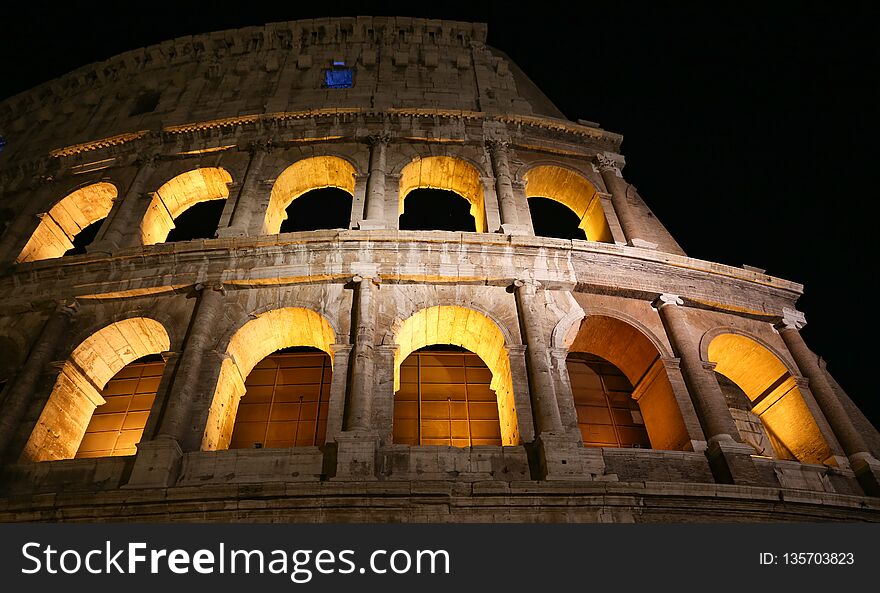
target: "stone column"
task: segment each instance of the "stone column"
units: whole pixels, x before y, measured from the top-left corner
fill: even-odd
[[[353,347],[349,344],[331,344],[333,355],[333,373],[330,388],[325,442],[333,442],[338,434],[342,431],[345,405],[345,395],[349,366],[350,353]]]
[[[717,481],[748,485],[763,485],[751,457],[753,448],[740,442],[739,432],[727,407],[726,400],[714,374],[715,363],[703,362],[699,353],[699,344],[689,331],[689,324],[684,311],[682,299],[673,294],[663,294],[654,302],[675,354],[679,357],[682,372],[691,398],[708,441],[707,456]]]
[[[365,230],[386,228],[385,218],[386,188],[386,153],[387,147],[391,140],[391,136],[387,132],[369,136],[367,140],[370,145],[369,175],[367,181],[365,219],[361,221],[359,228]]]
[[[371,416],[374,385],[375,299],[375,278],[356,276],[352,280],[357,285],[352,305],[353,320],[352,325],[355,329],[353,358],[350,362],[347,405],[343,422],[343,431],[336,435],[336,454],[334,480],[374,480],[379,436],[372,426]]]
[[[623,178],[617,161],[604,154],[597,154],[596,159],[596,165],[611,196],[611,201],[618,220],[625,236],[628,245],[645,248],[656,248],[656,244],[640,239],[641,231],[640,224],[636,214],[630,205],[627,196],[627,185]]]
[[[508,142],[501,140],[491,139],[486,141],[495,179],[495,189],[499,204],[501,217],[501,231],[506,234],[523,234],[519,219],[516,200],[512,185],[508,159]]]
[[[362,174],[356,174],[355,179],[354,192],[352,198],[352,207],[348,229],[359,229],[361,223],[365,217],[366,186],[369,176]]]
[[[15,452],[10,451],[13,439],[19,433],[19,426],[25,416],[29,404],[33,401],[40,377],[48,370],[59,343],[63,342],[65,337],[69,332],[70,325],[76,314],[76,301],[69,303],[59,302],[47,321],[24,363],[7,388],[7,393],[0,411],[0,460],[14,461]]]
[[[117,198],[97,238],[87,248],[87,253],[102,253],[111,254],[121,248],[139,245],[141,241],[140,224],[152,196],[147,185],[158,167],[158,154],[152,154],[137,162],[139,168],[135,177],[124,196]]]
[[[247,236],[251,234],[250,229],[253,219],[254,212],[258,204],[256,196],[266,193],[261,186],[261,173],[264,160],[273,148],[271,141],[252,142],[248,148],[250,159],[239,190],[235,199],[235,203],[227,226],[217,230],[217,237],[234,237]]]
[[[572,434],[574,438],[582,439],[578,424],[577,413],[567,365],[568,348],[553,348],[550,352],[554,371],[557,401],[564,430]]]
[[[810,391],[850,461],[851,466],[866,494],[880,497],[880,463],[873,455],[863,437],[852,421],[819,364],[818,357],[809,349],[799,331],[806,323],[804,315],[798,311],[784,308],[782,319],[776,327],[801,374],[808,379]]]
[[[176,480],[183,452],[181,445],[186,439],[191,428],[190,424],[194,403],[200,392],[204,392],[204,386],[199,383],[202,362],[207,356],[214,339],[219,319],[222,314],[225,289],[221,283],[211,285],[199,284],[195,286],[198,297],[189,331],[186,337],[173,381],[170,385],[164,409],[159,418],[158,433],[155,439],[138,443],[137,454],[128,487],[168,487]]]
[[[526,359],[526,344],[514,344],[505,347],[510,363],[510,369],[513,387],[521,442],[528,443],[535,441],[535,425],[528,384],[529,383]]]
[[[528,280],[515,280],[514,291],[524,341],[527,347],[526,357],[533,411],[535,416],[538,436],[544,432],[559,434],[563,431],[552,375],[549,354],[541,327],[541,318],[537,311],[538,307],[537,300],[542,300],[538,294],[539,283]]]
[[[514,291],[523,339],[526,345],[526,366],[528,371],[530,392],[537,436],[535,443],[537,451],[535,473],[547,480],[591,480],[605,471],[601,452],[585,452],[579,436],[566,431],[563,425],[557,398],[549,353],[541,326],[541,317],[538,312],[543,308],[543,295],[538,292],[539,284],[532,280],[515,280]]]

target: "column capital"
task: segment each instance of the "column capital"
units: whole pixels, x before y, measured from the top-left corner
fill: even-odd
[[[515,289],[519,289],[524,288],[526,293],[530,294],[534,294],[538,289],[542,288],[542,284],[538,281],[534,279],[528,278],[518,278],[513,280],[512,285]]]
[[[604,153],[600,153],[595,156],[595,167],[598,173],[609,172],[613,172],[617,177],[622,177],[621,169],[623,168],[625,162],[622,156],[617,154],[605,152]]]
[[[776,323],[774,327],[779,331],[788,329],[801,330],[806,324],[805,315],[801,312],[794,309],[787,308],[783,308],[783,312],[781,320]]]
[[[505,139],[497,138],[486,138],[484,142],[486,147],[491,151],[508,151],[510,144],[509,140]]]
[[[366,143],[371,146],[382,145],[387,145],[393,141],[393,137],[392,134],[386,131],[381,131],[383,132],[379,132],[367,135],[365,139]]]
[[[681,306],[685,303],[677,294],[665,293],[660,295],[653,301],[652,306],[658,310],[670,305],[675,306]]]
[[[508,354],[509,355],[517,355],[521,356],[524,355],[527,349],[527,345],[523,344],[514,344],[512,345],[505,345],[504,347]]]
[[[378,274],[373,275],[361,274],[356,274],[352,276],[350,282],[354,284],[360,284],[364,282],[369,281],[373,284],[377,286],[381,284],[381,279]]]
[[[659,360],[667,370],[680,370],[681,366],[681,359],[676,357],[665,357],[661,356]]]
[[[330,349],[334,356],[348,356],[353,348],[352,344],[339,343],[330,344]]]
[[[206,289],[215,291],[219,293],[224,297],[228,291],[222,282],[200,282],[195,284],[193,288],[198,294]]]
[[[380,344],[373,347],[374,351],[375,351],[380,355],[393,358],[401,347],[397,344]]]
[[[553,347],[549,350],[551,355],[555,358],[564,360],[568,357],[569,352],[568,348]]]
[[[717,362],[705,361],[701,361],[701,365],[703,369],[707,371],[714,372],[717,366]]]
[[[260,153],[267,153],[274,149],[274,142],[270,139],[260,139],[250,142],[247,146],[247,151],[253,155]]]
[[[65,316],[70,319],[74,318],[78,312],[79,308],[78,302],[74,299],[68,300],[60,300],[56,302],[55,311],[60,314]]]
[[[177,351],[164,351],[159,353],[165,363],[167,363],[180,357],[181,352]]]
[[[134,160],[134,164],[139,167],[144,168],[149,167],[151,168],[156,166],[161,157],[160,153],[152,151],[141,154]]]
[[[799,389],[803,389],[810,390],[809,380],[808,378],[801,376],[793,376],[796,385]]]

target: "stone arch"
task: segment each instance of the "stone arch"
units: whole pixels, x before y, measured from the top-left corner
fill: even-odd
[[[748,398],[751,408],[748,413],[758,418],[769,439],[775,457],[792,458],[805,463],[822,463],[833,455],[799,387],[796,376],[780,356],[754,336],[746,332],[729,328],[717,328],[706,333],[701,341],[701,352],[705,348],[705,360],[715,363],[715,372],[730,380]],[[749,437],[763,438],[757,431],[757,426],[748,426],[750,416],[740,417],[732,410],[742,437],[749,443]]]
[[[470,202],[470,214],[474,217],[476,232],[486,232],[485,200],[482,180],[479,170],[473,165],[462,158],[449,156],[428,156],[416,158],[404,166],[400,174],[399,199],[399,216],[404,213],[405,199],[410,192],[416,189],[438,189],[452,191]]]
[[[253,369],[262,359],[276,351],[290,346],[310,346],[318,349],[333,357],[331,346],[335,341],[335,332],[325,317],[309,309],[297,307],[286,307],[267,311],[256,316],[241,326],[228,341],[210,407],[201,446],[204,451],[224,449],[228,448],[240,399],[245,393],[244,381]]]
[[[394,366],[394,391],[398,392],[400,385],[400,364],[413,352],[426,346],[444,344],[459,346],[477,355],[486,365],[492,373],[490,388],[496,393],[503,445],[515,445],[520,443],[519,428],[507,346],[502,328],[485,315],[473,309],[455,305],[439,305],[418,310],[397,326],[394,338],[398,347],[395,353]]]
[[[709,347],[712,341],[717,337],[724,334],[730,334],[737,335],[750,340],[756,343],[769,352],[794,376],[798,376],[799,372],[784,353],[761,337],[751,332],[732,326],[727,325],[713,328],[705,332],[701,338],[699,346],[701,359],[706,362],[710,362],[709,353]]]
[[[128,364],[147,355],[161,353],[170,349],[170,338],[164,326],[156,320],[145,317],[131,317],[108,325],[93,333],[75,348],[63,366],[47,402],[25,447],[22,458],[28,461],[42,461],[74,458],[95,408],[105,402],[101,393],[108,381]]]
[[[474,310],[489,319],[502,333],[505,345],[521,345],[521,340],[517,328],[513,331],[495,312],[472,302],[460,302],[455,299],[446,297],[433,300],[441,306],[457,307]],[[419,304],[414,303],[395,318],[383,336],[381,343],[385,345],[396,345],[396,337],[401,327],[406,320],[420,311]]]
[[[302,159],[287,167],[276,179],[272,188],[263,227],[263,234],[278,234],[282,223],[286,218],[286,210],[292,201],[311,190],[332,187],[346,191],[353,196],[357,171],[349,161],[337,156],[316,156]]]
[[[524,175],[526,198],[541,197],[555,201],[567,207],[578,216],[580,222],[578,226],[584,231],[588,240],[600,242],[614,242],[596,187],[582,175],[569,169],[556,165],[539,165],[529,169]]]
[[[118,194],[117,187],[111,183],[102,181],[87,185],[73,191],[57,202],[45,213],[38,215],[40,222],[17,258],[15,263],[43,260],[61,257],[68,250],[74,247],[73,240],[82,230],[106,217],[109,213]]]
[[[668,357],[666,350],[656,337],[637,321],[617,312],[599,311],[589,311],[581,321],[577,333],[567,348],[570,353],[585,353],[598,356],[615,366],[625,375],[633,387],[632,396],[638,403],[652,447],[656,449],[675,450],[687,449],[690,443],[687,427],[663,359]]]
[[[229,195],[228,185],[233,181],[229,172],[219,166],[193,169],[175,176],[157,189],[141,222],[140,230],[142,243],[148,245],[164,242],[175,225],[174,221],[185,211],[201,202],[226,199]]]

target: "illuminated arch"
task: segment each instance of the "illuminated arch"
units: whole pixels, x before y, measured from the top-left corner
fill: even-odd
[[[140,226],[142,244],[149,245],[164,242],[175,225],[174,221],[185,211],[196,204],[207,201],[226,199],[229,195],[228,184],[232,183],[232,177],[224,168],[199,168],[178,175],[161,186],[155,193]]]
[[[304,308],[288,307],[268,311],[259,315],[239,328],[229,341],[221,367],[209,412],[201,449],[207,451],[228,448],[231,438],[239,401],[246,391],[244,381],[256,365],[267,356],[281,349],[293,346],[310,346],[320,350],[332,357],[330,345],[335,342],[335,333],[327,320],[318,313]]]
[[[783,362],[766,347],[755,340],[742,334],[721,333],[710,340],[707,350],[707,359],[716,364],[715,371],[732,381],[745,393],[752,405],[751,413],[758,417],[766,430],[778,456],[783,457],[790,455],[800,461],[807,463],[822,463],[832,455],[831,451],[802,395],[792,374]]]
[[[394,368],[394,391],[398,391],[400,387],[400,365],[414,351],[430,345],[448,344],[462,347],[479,356],[492,373],[491,389],[496,393],[503,445],[517,445],[520,440],[509,359],[505,345],[504,334],[494,322],[480,312],[459,306],[435,306],[418,311],[401,324],[396,333],[396,342],[399,347],[395,355]]]
[[[280,232],[281,224],[287,218],[286,209],[293,200],[311,190],[330,187],[341,189],[353,195],[355,182],[356,170],[347,160],[333,156],[321,156],[303,159],[286,168],[277,178],[272,188],[263,228],[263,234],[276,234]]]
[[[42,461],[74,458],[95,408],[105,402],[101,393],[108,381],[128,364],[142,357],[170,350],[170,340],[167,332],[161,323],[150,318],[136,317],[112,323],[93,334],[79,345],[64,364],[50,396],[26,445],[22,457],[29,461]]]
[[[485,232],[486,226],[484,195],[482,180],[479,172],[473,165],[459,158],[444,156],[430,156],[432,157],[417,158],[405,166],[401,172],[399,194],[399,215],[404,214],[404,200],[411,191],[422,188],[448,190],[460,195],[470,203],[470,214],[474,217],[476,232]]]
[[[647,335],[626,321],[611,316],[590,314],[583,319],[576,335],[569,348],[570,353],[586,353],[598,356],[614,365],[625,375],[633,387],[632,397],[637,401],[653,448],[668,450],[682,450],[688,447],[690,439],[681,411],[657,346]]]
[[[107,216],[117,195],[117,189],[112,183],[100,182],[83,187],[69,194],[50,208],[49,212],[39,215],[41,221],[16,260],[17,263],[62,257],[67,250],[73,248],[73,240],[82,230]]]
[[[563,204],[575,213],[580,219],[579,227],[584,231],[589,241],[606,242],[614,242],[597,190],[589,181],[579,174],[561,167],[549,165],[543,165],[532,168],[524,175],[526,198],[539,197],[546,198]]]

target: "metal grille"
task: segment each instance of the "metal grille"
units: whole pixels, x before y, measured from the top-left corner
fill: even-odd
[[[229,448],[282,448],[319,445],[324,443],[332,374],[329,355],[318,352],[302,353],[276,353],[265,358],[251,371],[245,383],[246,391],[240,402]]]
[[[96,408],[93,414],[75,458],[135,455],[136,447],[142,436],[165,366],[165,361],[133,362],[126,366],[108,382],[102,392],[106,403]]]
[[[630,382],[615,366],[596,356],[578,354],[576,357],[568,357],[567,364],[577,414],[578,424],[582,434],[584,445],[590,447],[616,447],[629,448],[633,447],[650,448],[650,443],[637,402],[632,399],[633,388]]]
[[[400,388],[395,397],[393,429],[393,439],[395,443],[415,445],[443,445],[461,447],[480,445],[501,445],[501,435],[496,395],[490,388],[491,372],[477,355],[467,352],[437,352],[423,349],[412,354],[400,365]]]

